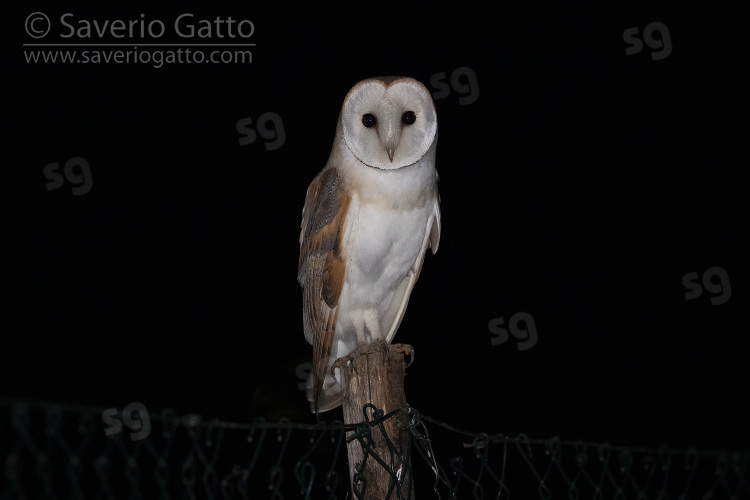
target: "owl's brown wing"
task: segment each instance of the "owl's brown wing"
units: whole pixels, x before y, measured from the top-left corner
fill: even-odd
[[[351,199],[350,195],[343,189],[341,178],[335,168],[326,167],[317,175],[308,188],[302,215],[298,272],[298,280],[303,290],[303,325],[305,337],[313,346],[313,379],[314,411],[318,414],[319,402],[335,332],[339,301],[345,277],[346,265],[342,244],[345,223]]]

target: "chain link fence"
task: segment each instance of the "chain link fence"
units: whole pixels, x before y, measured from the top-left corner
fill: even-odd
[[[387,468],[400,450],[390,444],[388,456],[378,457],[369,445],[371,435],[389,415],[375,412],[358,425],[346,426],[340,421],[311,425],[282,420],[270,423],[259,417],[245,424],[204,418],[196,414],[178,416],[169,408],[153,414],[136,402],[121,410],[25,401],[0,401],[0,453],[3,460],[2,499],[280,499],[290,498],[323,499],[363,498],[366,484],[352,494],[347,463],[347,441],[357,440],[371,458]],[[561,498],[566,499],[750,499],[750,451],[702,451],[695,449],[641,448],[559,439],[533,439],[523,434],[513,437],[470,432],[448,425],[407,406],[399,411],[409,411],[411,472],[390,471],[392,479],[412,481],[409,497],[447,499]],[[399,497],[398,488],[393,488],[391,498]]]

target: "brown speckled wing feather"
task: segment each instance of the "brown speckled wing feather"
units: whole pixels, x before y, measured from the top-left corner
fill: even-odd
[[[342,242],[345,222],[351,198],[342,187],[339,173],[334,168],[324,168],[308,187],[303,213],[300,240],[300,254],[298,270],[298,280],[303,289],[303,324],[305,337],[313,346],[314,406],[317,415],[321,391],[329,360],[337,321],[339,300],[344,281],[346,265]]]

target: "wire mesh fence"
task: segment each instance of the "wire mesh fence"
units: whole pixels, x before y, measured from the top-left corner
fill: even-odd
[[[410,422],[407,447],[397,447],[389,440],[388,452],[380,456],[370,447],[370,438],[394,412],[387,415],[363,409],[363,422],[349,427],[339,421],[309,425],[283,419],[273,423],[260,418],[244,423],[207,419],[195,414],[179,416],[169,408],[153,414],[136,402],[121,410],[24,401],[0,401],[0,451],[4,462],[2,499],[230,499],[285,498],[330,499],[363,498],[368,486],[361,484],[352,493],[347,462],[347,440],[365,448],[369,458],[388,468],[395,454],[410,454],[412,471],[389,471],[394,481],[409,481],[408,497],[451,499],[559,498],[642,499],[750,499],[750,451],[700,451],[696,449],[641,448],[559,439],[533,439],[523,434],[513,437],[466,431],[436,420],[408,406],[398,411],[408,411]],[[392,488],[391,498],[401,498],[400,488]]]

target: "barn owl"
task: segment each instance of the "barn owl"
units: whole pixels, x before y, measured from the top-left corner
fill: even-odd
[[[441,229],[437,173],[435,166],[437,135],[436,110],[429,91],[418,81],[405,77],[379,77],[360,81],[347,93],[339,116],[332,150],[327,163],[308,187],[302,215],[298,277],[303,293],[303,327],[306,340],[313,345],[313,363],[307,386],[307,398],[315,415],[341,405],[341,383],[339,370],[331,373],[333,363],[359,346],[380,339],[391,342],[401,322],[410,295],[421,270],[427,248],[437,252]]]

